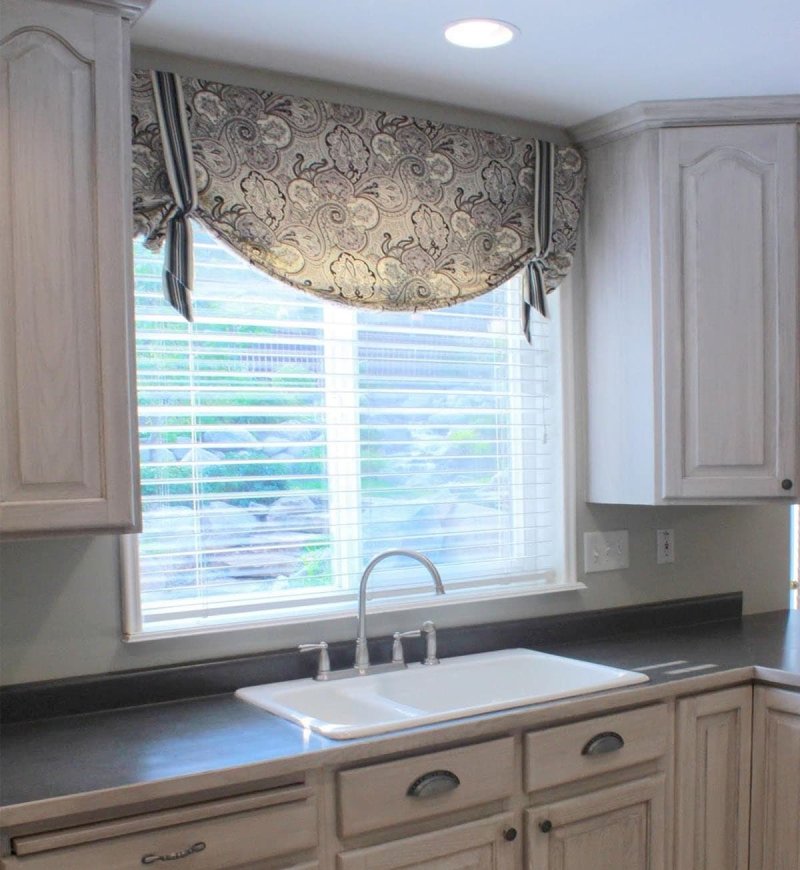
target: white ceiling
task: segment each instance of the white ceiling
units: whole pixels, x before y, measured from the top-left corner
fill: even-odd
[[[570,125],[640,100],[800,93],[800,0],[482,0],[155,0],[133,30],[136,45],[267,69],[563,126]],[[475,15],[512,21],[522,32],[510,45],[488,50],[468,50],[449,45],[442,36],[445,23]]]

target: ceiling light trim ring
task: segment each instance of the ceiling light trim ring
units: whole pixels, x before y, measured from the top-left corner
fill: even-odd
[[[444,34],[448,42],[459,47],[470,48],[492,48],[501,46],[509,43],[520,33],[519,28],[509,22],[498,19],[486,18],[466,18],[450,22],[445,27]]]

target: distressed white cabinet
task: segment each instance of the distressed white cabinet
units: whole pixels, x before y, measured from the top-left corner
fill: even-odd
[[[665,870],[665,778],[661,775],[601,789],[526,811],[527,870],[587,870],[591,868],[635,870]]]
[[[505,870],[515,870],[519,865],[519,843],[512,813],[506,813],[473,822],[442,829],[431,833],[396,840],[362,849],[343,852],[337,856],[337,870],[420,870]]]
[[[586,870],[592,868],[635,870],[665,870],[667,835],[667,768],[670,760],[671,718],[667,705],[655,704],[532,732],[524,737],[524,785],[532,797],[533,807],[525,812],[527,870]]]
[[[0,535],[136,528],[139,523],[132,336],[129,68],[129,17],[142,9],[150,0],[103,0],[97,3],[0,0],[0,371]]]
[[[180,795],[175,805],[144,810],[150,800],[142,794],[115,807],[112,789],[106,805],[60,807],[61,816],[48,822],[36,817],[7,824],[0,839],[0,869],[67,870],[88,867],[129,869],[186,859],[188,866],[211,869],[252,867],[264,870],[508,870],[766,870],[800,870],[800,693],[756,686],[749,683],[572,720],[568,706],[557,713],[569,721],[525,732],[504,733],[478,742],[400,757],[388,744],[389,761],[370,753],[360,766],[291,773],[254,791],[247,775],[207,792]]]
[[[397,868],[427,868],[439,870],[513,870],[519,866],[520,847],[515,816],[509,812],[493,814],[490,808],[512,797],[516,781],[514,739],[506,736],[479,743],[341,771],[336,774],[338,832],[345,846],[337,856],[338,870],[393,870]],[[438,831],[398,837],[390,832],[402,825],[426,824],[442,816]],[[446,816],[485,807],[486,818],[464,824],[455,824]],[[361,848],[348,847],[354,838],[374,835],[382,830],[387,841]]]
[[[797,382],[798,232],[797,124],[792,122],[653,128],[652,118],[647,128],[589,143],[587,197],[584,228],[588,431],[588,501],[641,504],[695,503],[797,497]]]
[[[181,861],[194,870],[224,870],[228,868],[258,867],[267,870],[313,870],[317,866],[315,853],[319,837],[317,801],[312,788],[298,785],[214,800],[208,800],[164,810],[12,837],[10,844],[12,855],[0,859],[2,870],[129,870]]]
[[[684,698],[677,705],[677,741],[675,753],[675,806],[674,819],[675,853],[674,870],[748,870],[750,801],[752,687],[748,685]]]
[[[751,828],[750,870],[800,870],[800,694],[756,686],[753,734],[753,790]]]

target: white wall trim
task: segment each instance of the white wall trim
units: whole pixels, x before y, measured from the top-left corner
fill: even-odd
[[[577,537],[578,467],[579,457],[577,440],[580,429],[577,422],[579,416],[575,332],[576,311],[574,301],[573,271],[550,298],[557,296],[559,337],[558,341],[559,357],[559,390],[555,400],[560,410],[560,430],[558,434],[561,442],[561,515],[560,534],[561,578],[564,583],[578,583],[579,568],[577,563],[578,543]]]

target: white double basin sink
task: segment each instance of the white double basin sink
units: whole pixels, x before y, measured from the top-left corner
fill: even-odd
[[[616,688],[647,681],[648,675],[524,649],[512,649],[444,659],[432,666],[411,665],[406,669],[376,673],[324,682],[307,679],[242,688],[235,693],[238,697],[329,738],[344,739],[368,736]]]

